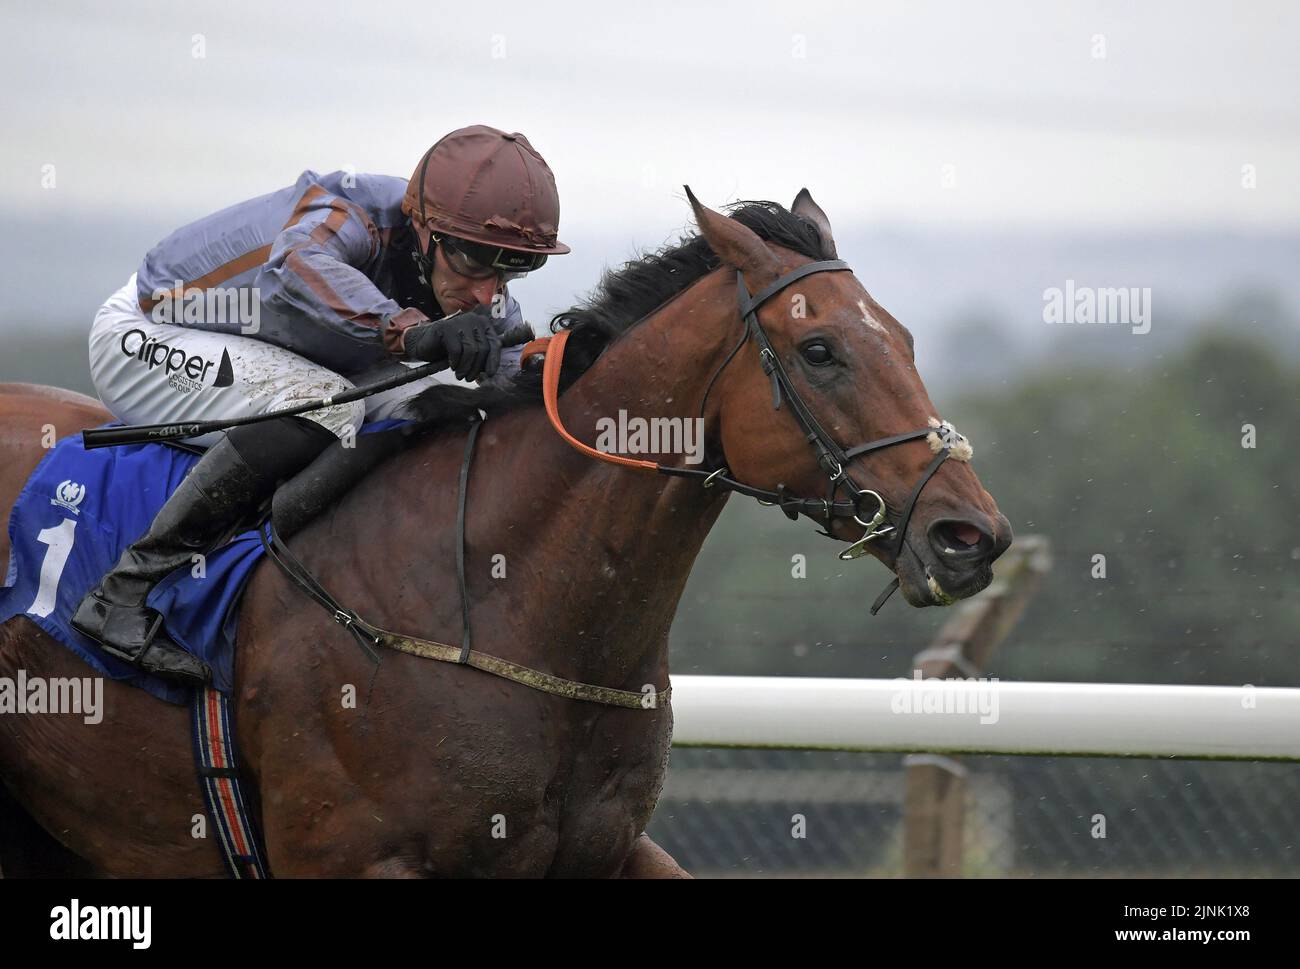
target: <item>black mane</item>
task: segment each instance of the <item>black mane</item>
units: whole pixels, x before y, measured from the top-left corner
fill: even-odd
[[[621,268],[607,270],[591,294],[582,303],[556,315],[549,324],[552,334],[562,328],[570,331],[561,378],[561,391],[592,366],[604,349],[652,311],[719,266],[721,262],[701,235],[693,234],[625,263]],[[541,372],[531,369],[515,375],[483,382],[477,390],[439,384],[414,397],[409,407],[420,422],[432,424],[470,415],[479,408],[489,412],[541,401]],[[771,201],[741,201],[729,207],[728,215],[756,233],[760,238],[813,259],[832,258],[814,224]]]

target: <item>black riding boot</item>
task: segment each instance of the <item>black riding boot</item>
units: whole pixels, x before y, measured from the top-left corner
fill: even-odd
[[[233,428],[203,455],[158,513],[147,532],[124,551],[116,565],[82,601],[70,621],[74,629],[100,642],[106,652],[151,674],[197,686],[211,681],[210,667],[172,641],[162,631],[162,615],[144,604],[154,586],[178,567],[189,566],[195,553],[209,554],[241,519],[255,511],[273,492],[278,481],[299,471],[336,438],[320,425],[296,416]]]

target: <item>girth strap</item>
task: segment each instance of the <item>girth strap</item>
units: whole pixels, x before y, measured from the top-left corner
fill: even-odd
[[[262,845],[242,788],[232,712],[229,698],[209,685],[194,690],[191,700],[192,745],[207,815],[229,876],[238,879],[264,879],[269,877]]]

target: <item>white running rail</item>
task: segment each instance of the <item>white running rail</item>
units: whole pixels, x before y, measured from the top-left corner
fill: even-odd
[[[673,676],[674,745],[697,747],[738,747],[986,754],[1166,757],[1209,759],[1300,761],[1300,689],[1280,688],[1021,682],[990,680],[915,680],[693,676]]]

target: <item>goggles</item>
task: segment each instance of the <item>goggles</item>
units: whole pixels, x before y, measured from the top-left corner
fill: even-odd
[[[547,255],[520,251],[473,242],[445,235],[431,234],[430,241],[442,248],[449,266],[456,274],[469,278],[482,279],[498,276],[503,283],[519,278],[542,267],[547,262]]]

